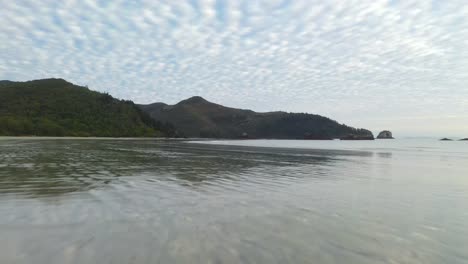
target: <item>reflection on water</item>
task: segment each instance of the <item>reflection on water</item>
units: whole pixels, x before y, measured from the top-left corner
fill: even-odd
[[[429,145],[415,149],[406,147],[404,153],[385,146],[375,150],[363,148],[339,150],[290,149],[279,146],[275,148],[197,144],[170,140],[74,140],[0,139],[0,263],[467,263],[468,255],[464,247],[468,242],[468,180],[467,155],[457,150],[432,151]]]
[[[335,152],[317,154],[312,151],[300,152],[284,149],[248,149],[240,147],[232,147],[228,149],[221,147],[197,145],[193,146],[178,142],[122,141],[118,142],[101,140],[89,141],[77,141],[52,140],[48,141],[27,142],[17,141],[13,144],[4,144],[0,153],[3,168],[0,174],[0,193],[12,193],[33,196],[48,196],[87,191],[91,189],[104,188],[113,182],[126,181],[127,177],[134,177],[139,180],[143,178],[148,181],[167,181],[186,186],[194,186],[226,181],[254,181],[267,180],[269,184],[284,177],[291,178],[310,176],[310,171],[305,170],[306,167],[316,172],[317,176],[325,173],[327,164],[340,159]],[[365,152],[348,152],[340,154],[367,155],[371,154]],[[298,165],[304,169],[297,172]],[[267,174],[262,173],[266,170],[271,172]]]

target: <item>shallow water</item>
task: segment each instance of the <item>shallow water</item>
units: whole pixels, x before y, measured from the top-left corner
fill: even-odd
[[[433,140],[399,140],[366,142],[261,140],[202,142],[197,143],[169,140],[100,140],[8,138],[0,141],[0,263],[116,263],[435,263],[468,263],[468,142],[440,142]]]

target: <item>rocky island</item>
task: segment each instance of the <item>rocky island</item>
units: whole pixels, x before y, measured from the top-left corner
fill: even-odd
[[[454,141],[451,139],[447,138],[444,138],[440,139],[440,141]]]
[[[391,134],[393,133],[387,130],[383,130],[385,131],[380,132],[377,137],[377,139],[394,139],[393,135]]]

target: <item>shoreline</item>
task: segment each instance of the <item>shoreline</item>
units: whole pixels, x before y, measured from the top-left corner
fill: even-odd
[[[378,141],[388,141],[384,139],[366,140],[344,140],[336,139],[324,140],[302,139],[291,139],[259,138],[252,139],[222,138],[182,138],[160,137],[89,137],[59,136],[0,136],[0,140],[5,139],[32,139],[45,140],[58,139],[56,140],[64,139],[71,140],[69,139],[84,140],[88,139],[91,140],[167,140],[190,141],[244,141],[267,140],[274,140],[297,141],[326,142],[345,141],[369,141],[373,142]],[[400,140],[413,139],[420,139],[433,140],[442,141],[437,137],[401,137]],[[467,138],[452,138],[451,142],[452,141],[456,142],[459,141],[467,141]],[[392,140],[398,140],[397,138]]]
[[[68,140],[72,139],[81,140],[133,140],[183,140],[179,138],[152,137],[73,137],[69,136],[61,137],[46,136],[48,137],[36,136],[0,136],[0,140],[5,139],[27,139],[48,140],[61,140],[59,139]]]

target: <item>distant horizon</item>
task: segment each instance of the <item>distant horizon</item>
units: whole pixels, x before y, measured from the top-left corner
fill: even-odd
[[[222,105],[264,112],[272,111],[303,112],[319,114],[355,127],[362,127],[375,131],[387,129],[398,135],[416,136],[420,135],[468,137],[468,30],[468,11],[464,0],[444,1],[409,0],[405,1],[372,0],[348,1],[293,0],[289,1],[186,0],[174,1],[75,1],[43,2],[26,0],[20,2],[10,0],[2,4],[0,35],[0,79],[19,80],[43,79],[52,76],[59,76],[75,84],[85,86],[142,104],[146,104],[159,101],[172,104],[196,94]]]

